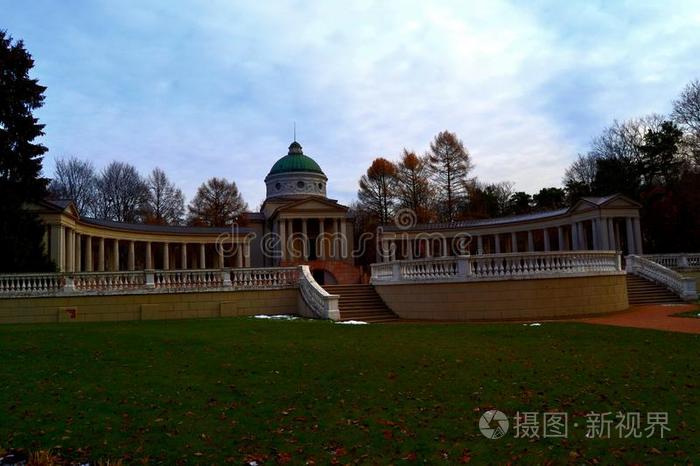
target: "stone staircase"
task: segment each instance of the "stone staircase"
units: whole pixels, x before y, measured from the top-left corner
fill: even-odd
[[[631,304],[662,304],[683,303],[683,300],[677,295],[673,293],[661,285],[636,275],[629,273],[627,275],[627,287],[629,302]]]
[[[322,287],[329,293],[340,295],[339,303],[340,317],[341,321],[355,320],[373,323],[393,322],[398,320],[398,316],[389,309],[377,293],[372,285],[364,284],[357,284],[355,285],[326,285]]]

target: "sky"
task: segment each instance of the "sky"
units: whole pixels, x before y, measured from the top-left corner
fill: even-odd
[[[273,163],[287,152],[296,122],[298,140],[329,177],[329,196],[347,204],[355,200],[358,180],[376,156],[397,160],[404,148],[423,154],[436,134],[443,130],[455,131],[470,152],[475,168],[472,175],[485,182],[512,181],[516,190],[533,193],[546,186],[559,186],[565,169],[611,121],[670,111],[673,101],[689,81],[700,77],[700,2],[664,1],[654,2],[570,1],[349,1],[154,1],[0,0],[0,28],[23,41],[36,62],[33,74],[47,88],[45,104],[36,114],[46,126],[44,171],[50,177],[57,158],[68,156],[90,159],[99,170],[113,160],[130,162],[145,174],[160,166],[190,199],[204,180],[217,175],[235,181],[252,210],[265,198],[264,179]]]

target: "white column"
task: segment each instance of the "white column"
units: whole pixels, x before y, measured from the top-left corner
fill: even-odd
[[[527,232],[528,246],[528,252],[534,252],[535,250],[534,239],[533,230],[532,232],[531,230]]]
[[[599,227],[598,223],[598,219],[592,219],[591,222],[592,239],[593,245],[593,250],[598,250],[602,249],[600,243]]]
[[[413,260],[414,256],[413,253],[413,239],[411,238],[407,238],[407,254],[408,260]]]
[[[600,248],[603,250],[608,250],[612,249],[610,246],[609,241],[608,222],[606,218],[601,218],[598,222],[600,237]]]
[[[74,272],[74,262],[75,258],[74,251],[75,242],[74,235],[74,230],[68,228],[66,231],[67,234],[65,239],[66,247],[65,253],[66,261],[66,272]]]
[[[120,264],[119,263],[119,242],[118,238],[113,240],[112,263],[112,271],[119,271]]]
[[[82,272],[82,248],[81,235],[76,232],[75,235],[75,272]]]
[[[495,248],[495,253],[497,254],[501,253],[500,236],[499,234],[495,234],[494,236]]]
[[[85,269],[88,273],[93,271],[93,266],[92,243],[92,237],[88,235],[85,239],[86,244],[85,245]]]
[[[558,226],[560,227],[557,227],[558,241],[558,249],[559,251],[563,251],[566,249],[565,244],[564,230],[562,226]]]
[[[59,271],[65,271],[65,248],[64,244],[65,242],[65,228],[61,225],[51,225],[51,244],[50,248],[51,258],[55,264]]]
[[[515,232],[511,232],[511,252],[518,252],[517,235],[517,233]]]
[[[614,225],[614,221],[612,218],[608,218],[607,220],[608,242],[609,248],[616,251],[618,248],[616,240]]]
[[[643,254],[643,249],[641,229],[640,221],[638,217],[634,217],[632,222],[633,222],[634,231],[635,237],[635,243],[637,254]]]
[[[100,237],[98,243],[98,271],[102,272],[105,271],[105,239],[102,237]]]
[[[169,265],[169,260],[170,256],[169,251],[169,243],[165,242],[163,244],[163,258],[162,256],[163,262],[163,269],[165,270],[169,270],[170,266]]]
[[[286,223],[286,219],[280,219],[278,220],[280,240],[281,256],[282,261],[287,259],[287,246]]]
[[[396,259],[396,254],[397,242],[394,240],[392,240],[390,244],[390,253],[391,261],[395,261]]]
[[[224,268],[224,255],[223,248],[219,247],[217,247],[218,257],[218,268]]]
[[[578,231],[579,249],[584,250],[588,249],[587,238],[583,222],[578,222]]]
[[[319,218],[319,236],[317,242],[317,256],[321,259],[325,259],[325,218]]]
[[[483,249],[483,240],[481,235],[478,235],[477,238],[477,254],[483,254],[484,250]]]
[[[205,269],[206,267],[206,248],[204,243],[203,243],[201,244],[200,245],[200,252],[199,265],[200,269]]]
[[[250,241],[246,240],[244,244],[244,267],[249,267],[251,266],[250,261]]]
[[[309,242],[307,224],[307,220],[305,217],[302,221],[302,237],[303,241],[302,254],[303,260],[308,261],[309,255]]]
[[[628,254],[637,254],[635,246],[635,239],[634,232],[632,224],[632,218],[627,216],[626,221],[626,233],[628,250]]]
[[[571,250],[580,250],[578,236],[579,231],[577,222],[575,222],[571,224]]]
[[[346,223],[345,219],[339,219],[339,222],[341,234],[341,259],[346,259],[349,255],[349,249],[352,245],[349,245],[348,237],[346,227]]]
[[[426,257],[431,258],[433,257],[433,251],[432,238],[429,238],[425,240],[426,242]]]
[[[447,242],[447,238],[445,237],[443,237],[441,243],[441,255],[444,257],[450,256],[450,254],[448,254]]]
[[[145,268],[148,270],[153,269],[152,260],[152,245],[150,241],[147,241],[145,245]]]
[[[130,271],[134,271],[135,269],[135,242],[132,240],[130,240],[128,246],[128,270]]]
[[[544,243],[544,250],[548,253],[551,249],[549,233],[549,229],[545,228],[541,231],[543,231]]]
[[[243,244],[239,242],[236,246],[236,267],[241,268],[243,267]]]
[[[334,253],[333,255],[334,259],[339,259],[342,255],[341,249],[342,245],[342,239],[339,237],[341,236],[340,229],[340,219],[336,218],[337,219],[333,219],[333,223],[334,239],[333,243]]]
[[[187,259],[187,244],[182,242],[181,247],[181,269],[186,270],[188,266]]]

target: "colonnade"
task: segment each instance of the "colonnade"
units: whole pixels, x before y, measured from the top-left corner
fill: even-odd
[[[380,260],[384,262],[400,259],[408,259],[440,257],[464,254],[490,254],[545,251],[590,250],[623,250],[628,254],[642,254],[642,241],[639,217],[600,217],[589,219],[571,221],[559,225],[534,228],[528,228],[513,226],[510,231],[502,227],[490,230],[484,229],[471,231],[459,229],[421,232],[413,230],[395,233],[381,239]]]
[[[173,240],[169,241],[153,241],[149,240],[109,238],[84,234],[64,225],[49,225],[47,229],[45,243],[49,247],[48,253],[60,271],[71,272],[115,271],[159,268],[164,270],[179,269],[190,269],[221,268],[225,266],[238,267],[250,267],[250,243],[242,237],[222,247],[216,243],[216,238],[198,242]]]
[[[280,243],[280,257],[282,261],[320,259],[344,259],[349,257],[349,239],[346,218],[342,217],[330,217],[286,218],[282,217],[276,220],[273,225],[273,231],[279,235]]]

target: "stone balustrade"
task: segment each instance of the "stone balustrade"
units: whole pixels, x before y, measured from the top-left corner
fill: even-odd
[[[196,291],[252,289],[278,289],[299,287],[300,271],[298,267],[275,267],[273,268],[258,268],[171,270],[155,270],[112,272],[51,273],[41,274],[12,274],[0,275],[0,298],[44,296],[60,296],[101,294],[128,294],[132,293]]]
[[[65,278],[65,285],[66,291],[112,291],[131,290],[145,287],[146,281],[146,275],[142,272],[85,272],[83,273],[63,274]]]
[[[299,287],[301,296],[306,306],[315,317],[323,319],[340,320],[339,303],[339,295],[334,295],[330,294],[319,285],[314,279],[308,266],[300,265],[299,282]]]
[[[543,252],[494,254],[471,256],[461,256],[426,259],[393,261],[388,263],[372,264],[372,283],[378,284],[428,282],[472,281],[487,280],[505,280],[581,276],[622,273],[619,254],[611,251],[572,251],[570,252]]]
[[[197,289],[218,288],[224,286],[225,277],[228,273],[226,269],[202,269],[198,270],[162,270],[152,271],[152,274],[146,271],[146,276],[153,275],[153,282],[152,287],[156,289],[168,289],[172,290],[185,289]]]
[[[65,276],[62,274],[54,274],[33,273],[29,274],[12,274],[0,275],[0,296],[24,295],[45,294],[58,292],[64,289],[65,281]]]
[[[299,267],[272,267],[274,268],[230,269],[231,286],[237,289],[255,289],[295,287],[299,284],[300,278],[300,271]]]
[[[677,254],[667,254],[645,255],[641,256],[643,258],[664,266],[664,267],[676,269],[700,269],[700,253],[694,253],[690,254],[682,253]]]
[[[696,282],[694,278],[684,277],[677,272],[667,267],[648,258],[634,255],[630,255],[626,257],[626,272],[635,274],[663,285],[687,301],[693,301],[698,299],[698,295],[696,287]]]

